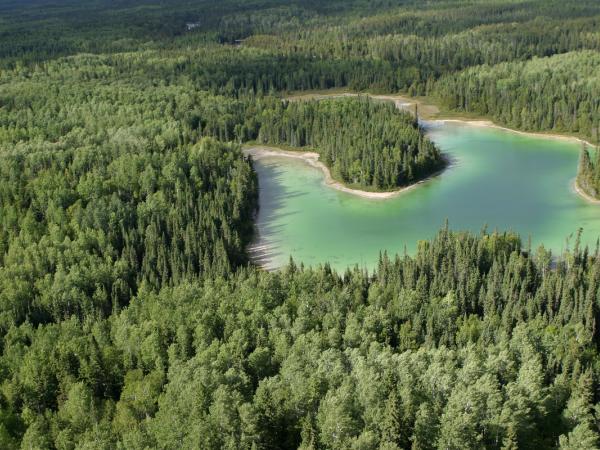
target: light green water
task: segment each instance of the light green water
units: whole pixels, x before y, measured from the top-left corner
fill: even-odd
[[[568,236],[574,235],[579,227],[584,228],[583,241],[593,247],[600,234],[600,206],[586,202],[571,189],[576,172],[580,147],[577,143],[521,135],[497,129],[476,127],[464,124],[435,122],[429,125],[429,135],[454,161],[453,165],[440,176],[395,198],[386,200],[368,200],[337,191],[325,185],[322,172],[299,160],[282,157],[265,158],[255,162],[260,188],[260,209],[257,220],[258,237],[250,250],[257,261],[270,268],[286,265],[291,254],[296,261],[311,265],[328,262],[338,270],[356,264],[373,270],[381,249],[392,253],[413,252],[418,240],[431,238],[448,218],[451,229],[479,232],[485,224],[489,230],[513,230],[520,233],[524,243],[530,236],[534,246],[542,243],[556,254],[565,249]]]

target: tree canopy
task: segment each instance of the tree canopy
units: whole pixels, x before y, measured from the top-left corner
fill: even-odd
[[[451,111],[482,114],[519,129],[576,133],[594,143],[599,141],[600,4],[594,0],[444,0],[432,2],[405,0],[280,0],[118,1],[4,1],[0,12],[0,448],[49,449],[239,448],[246,449],[590,449],[599,448],[600,398],[599,389],[600,249],[582,247],[574,235],[560,254],[527,247],[516,234],[501,231],[470,234],[442,228],[434,240],[421,242],[413,255],[382,255],[372,274],[354,266],[339,274],[326,265],[308,268],[293,261],[279,271],[267,272],[250,263],[246,250],[254,231],[258,184],[252,161],[242,155],[241,144],[252,141],[316,149],[337,180],[369,189],[390,189],[415,182],[443,167],[443,158],[413,117],[388,104],[361,97],[303,102],[283,101],[289,91],[334,88],[430,95]],[[600,193],[600,154],[583,149],[578,184],[592,196]]]

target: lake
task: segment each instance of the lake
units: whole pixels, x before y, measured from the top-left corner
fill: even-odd
[[[257,237],[249,250],[255,261],[270,269],[285,265],[292,255],[295,261],[311,265],[327,262],[340,271],[351,265],[374,269],[381,249],[391,254],[415,251],[417,241],[433,237],[447,219],[451,229],[478,232],[485,226],[490,230],[512,230],[520,233],[525,245],[530,236],[534,247],[542,243],[558,254],[574,242],[574,235],[580,227],[584,229],[583,242],[593,247],[600,234],[600,205],[588,203],[573,191],[572,184],[576,173],[581,144],[571,141],[523,135],[499,129],[452,122],[425,122],[429,136],[453,161],[453,165],[439,176],[392,199],[382,200],[366,199],[338,191],[325,185],[323,173],[300,160],[283,157],[260,158],[255,163],[260,189],[260,208],[257,218]]]

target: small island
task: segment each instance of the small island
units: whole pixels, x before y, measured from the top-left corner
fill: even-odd
[[[260,128],[257,138],[258,143],[274,146],[318,154],[319,161],[328,169],[326,175],[350,190],[373,192],[395,192],[424,180],[446,167],[446,160],[434,143],[425,136],[416,118],[409,113],[398,109],[392,103],[378,101],[362,96],[297,102],[285,101],[273,110],[264,111],[260,118]]]

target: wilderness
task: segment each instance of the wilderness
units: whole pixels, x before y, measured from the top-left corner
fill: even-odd
[[[0,1],[0,449],[176,449],[600,449],[600,111],[600,4],[593,0],[440,0],[428,2],[405,0],[253,0],[139,1]]]

